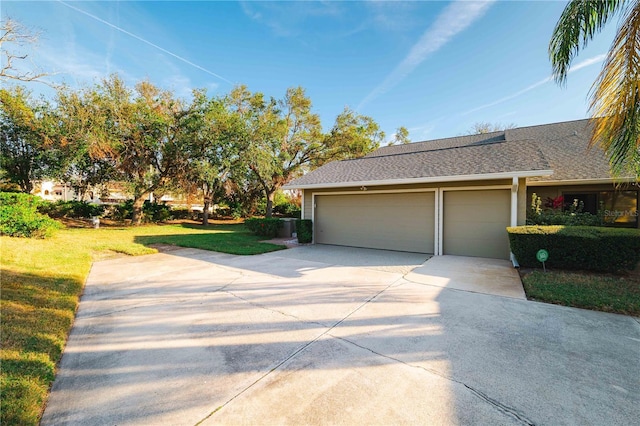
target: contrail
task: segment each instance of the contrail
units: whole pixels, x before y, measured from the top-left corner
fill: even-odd
[[[232,85],[235,83],[207,69],[165,49],[141,37],[126,30],[100,18],[83,10],[69,4],[61,0],[56,0],[60,3],[67,7],[85,15],[106,25],[128,35],[153,47],[185,63],[211,75]]]
[[[461,115],[466,115],[507,101],[517,97],[532,90],[553,80],[553,76],[549,76],[519,91],[501,98],[497,100],[463,112]],[[573,66],[569,69],[568,74],[589,66],[602,62],[606,56],[605,54],[601,54],[585,60]]]

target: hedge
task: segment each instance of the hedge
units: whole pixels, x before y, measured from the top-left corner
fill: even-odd
[[[589,270],[603,272],[614,272],[624,270],[633,270],[640,260],[640,229],[633,229],[578,226],[522,226],[507,228],[511,249],[520,265],[526,267],[540,267],[541,263],[536,258],[536,253],[541,249],[548,250],[549,258],[546,262],[546,266],[567,269]]]
[[[257,235],[273,238],[277,237],[279,229],[283,227],[283,223],[281,219],[275,218],[249,218],[244,221],[245,226],[252,232]]]
[[[312,225],[312,221],[308,219],[301,219],[296,221],[296,226],[297,238],[299,243],[312,243],[312,233],[313,229]]]
[[[6,235],[16,237],[39,238],[45,238],[52,235],[54,231],[63,227],[60,223],[52,219],[47,216],[37,212],[38,207],[42,204],[42,200],[29,194],[19,193],[0,193],[0,235]]]
[[[64,217],[71,218],[90,218],[94,216],[100,216],[104,213],[105,207],[101,205],[94,204],[82,201],[77,201],[74,200],[70,201],[43,202],[38,208],[39,212],[47,215],[53,218],[60,218]]]

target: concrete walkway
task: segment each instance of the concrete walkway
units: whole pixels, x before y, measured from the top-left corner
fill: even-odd
[[[312,253],[301,248],[245,258],[184,248],[156,255],[108,260],[94,263],[42,423],[46,425],[264,424],[634,424],[640,416],[640,324],[631,317],[587,311],[414,283],[404,279],[402,270],[415,260],[384,261],[384,255],[370,265],[356,266],[363,252],[338,252],[332,260],[326,251],[322,262],[304,258]]]
[[[504,260],[445,255],[433,257],[421,266],[412,270],[405,276],[407,280],[418,283],[485,294],[516,298],[526,300],[526,296],[518,273],[510,261]]]

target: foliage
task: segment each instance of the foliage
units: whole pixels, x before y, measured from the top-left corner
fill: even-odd
[[[142,209],[141,221],[147,223],[157,223],[167,221],[172,217],[171,208],[165,202],[151,202],[145,199]],[[134,200],[128,200],[123,203],[110,207],[106,216],[117,221],[132,220],[134,215]]]
[[[93,204],[83,201],[61,201],[49,202],[44,201],[38,208],[39,212],[47,215],[53,218],[61,218],[65,217],[70,218],[90,218],[96,216],[100,216],[104,213],[105,207],[102,205]]]
[[[556,25],[549,46],[549,54],[553,68],[553,74],[557,82],[561,84],[565,83],[573,60],[595,35],[616,15],[621,15],[617,32],[602,69],[591,90],[591,99],[590,110],[595,123],[590,145],[600,144],[609,156],[612,170],[616,174],[622,176],[630,174],[640,178],[640,77],[640,1],[634,0],[586,1],[582,0],[573,0],[568,3]]]
[[[130,186],[134,196],[132,222],[137,225],[142,222],[144,200],[152,193],[160,190],[181,177],[189,166],[189,159],[185,152],[190,136],[189,127],[194,111],[194,105],[186,105],[173,97],[172,93],[161,90],[147,81],[139,82],[134,90],[130,90],[119,77],[114,75],[91,88],[86,88],[76,96],[61,96],[59,101],[68,111],[77,111],[74,115],[66,114],[66,124],[71,133],[68,137],[85,145],[92,160],[98,160],[110,165]],[[67,122],[81,116],[80,122]]]
[[[235,168],[239,167],[240,159],[240,151],[245,144],[246,132],[241,116],[235,111],[230,110],[230,97],[207,99],[204,92],[195,92],[194,113],[188,130],[190,143],[188,147],[191,164],[184,176],[185,180],[185,186],[193,186],[202,192],[204,206],[203,211],[203,225],[207,225],[208,221],[209,210],[216,198],[221,198]]]
[[[313,239],[313,227],[311,219],[301,219],[296,221],[296,226],[297,238],[299,243],[311,243]]]
[[[23,191],[31,192],[34,180],[43,178],[59,180],[72,188],[82,201],[89,190],[105,196],[114,181],[133,195],[131,222],[139,225],[144,219],[144,202],[150,194],[177,193],[191,199],[199,196],[205,204],[203,222],[208,220],[209,205],[225,203],[230,207],[232,215],[245,217],[263,212],[268,217],[274,214],[298,216],[293,204],[281,205],[275,198],[281,187],[302,174],[329,161],[360,157],[376,149],[385,136],[373,118],[360,115],[347,108],[337,118],[331,132],[323,134],[319,116],[313,112],[311,101],[302,87],[289,88],[282,99],[267,98],[260,92],[252,93],[244,86],[238,86],[225,96],[208,97],[205,90],[195,90],[190,101],[184,101],[144,80],[131,89],[115,74],[95,84],[78,89],[61,86],[53,102],[34,102],[23,88],[2,89],[1,132],[0,183],[4,189],[18,183]],[[396,133],[397,143],[409,143],[407,130],[401,126]],[[116,216],[129,217],[128,211],[118,208]],[[264,198],[264,209],[258,202]]]
[[[195,212],[186,208],[172,208],[170,211],[170,218],[174,220],[178,220],[191,219],[196,220],[198,216],[197,212]]]
[[[29,92],[17,86],[9,89],[0,88],[0,168],[11,182],[18,184],[23,192],[28,193],[33,189],[33,181],[41,177],[47,173],[51,173],[50,168],[57,163],[52,157],[55,152],[47,135],[47,118],[50,107],[46,103],[33,101]]]
[[[316,162],[316,165],[321,165],[329,161],[359,158],[377,149],[386,136],[380,129],[379,125],[370,117],[358,114],[349,108],[345,108],[343,112],[338,115],[332,128],[329,133],[325,136],[324,141],[325,147],[321,156]]]
[[[527,225],[556,225],[579,226],[603,226],[605,223],[602,214],[594,215],[588,212],[583,212],[584,207],[584,203],[575,200],[564,209],[564,200],[562,196],[552,199],[547,199],[543,205],[542,199],[534,193],[532,196],[532,202],[529,210],[527,213]]]
[[[20,193],[0,193],[0,235],[5,235],[15,237],[40,238],[44,238],[52,236],[54,232],[62,227],[61,224],[43,214],[38,213],[37,210],[41,202],[37,197],[31,195]]]
[[[318,157],[323,147],[322,127],[319,116],[312,112],[312,104],[302,87],[289,88],[281,101],[272,100],[266,101],[261,93],[252,94],[244,87],[239,87],[231,95],[232,101],[237,107],[237,111],[243,115],[248,129],[246,146],[243,153],[243,157],[249,170],[262,190],[266,199],[266,216],[271,218],[273,206],[273,198],[276,191],[295,177],[302,173],[303,169]]]
[[[528,298],[549,303],[634,316],[640,316],[640,282],[631,276],[617,276],[593,273],[552,271],[543,272],[537,270],[523,276],[523,285]]]
[[[266,237],[273,238],[277,237],[279,231],[283,226],[283,220],[276,218],[257,218],[249,218],[245,220],[245,226],[253,233],[257,235]]]
[[[476,122],[470,130],[466,133],[467,135],[486,134],[499,131],[516,128],[518,126],[514,123],[510,123],[506,124],[500,123],[480,122]]]
[[[29,240],[18,238],[0,237],[2,278],[0,285],[2,328],[0,343],[2,406],[0,413],[0,423],[4,425],[37,425],[46,401],[47,394],[54,377],[55,368],[60,358],[74,318],[79,298],[91,266],[92,258],[98,259],[114,252],[130,255],[155,254],[156,250],[145,245],[162,243],[244,255],[263,253],[283,249],[283,246],[259,242],[261,238],[250,234],[242,225],[191,226],[167,225],[130,228],[63,229],[50,238],[42,240]]]
[[[412,142],[411,141],[409,137],[409,131],[404,126],[400,126],[396,131],[393,136],[393,140],[390,141],[388,145],[408,144]]]
[[[573,226],[523,226],[507,228],[511,250],[522,267],[539,267],[541,263],[536,260],[536,253],[541,249],[548,250],[549,258],[545,265],[553,268],[590,270],[595,271],[606,271],[633,270],[640,260],[640,229],[628,229],[597,227]]]

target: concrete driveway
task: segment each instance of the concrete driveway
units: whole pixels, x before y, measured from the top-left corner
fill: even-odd
[[[366,250],[321,248],[302,247],[254,257],[241,257],[183,248],[150,256],[121,258],[95,263],[42,421],[43,425],[92,424],[487,424],[634,424],[640,416],[640,325],[635,318],[562,307],[408,281],[405,276],[424,262],[425,256]]]

